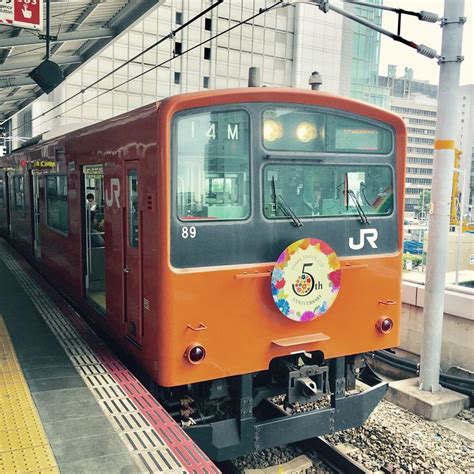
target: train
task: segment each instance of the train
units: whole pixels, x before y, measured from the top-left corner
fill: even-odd
[[[406,128],[401,118],[391,112],[355,100],[318,91],[283,88],[253,87],[190,93],[174,96],[89,126],[48,139],[40,137],[0,159],[0,233],[64,294],[97,331],[105,335],[146,377],[155,396],[202,449],[215,461],[227,460],[254,451],[362,425],[388,389],[384,382],[360,392],[355,383],[366,352],[398,346],[400,330]]]

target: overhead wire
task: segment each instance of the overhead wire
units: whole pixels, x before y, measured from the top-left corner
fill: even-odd
[[[49,118],[42,123],[46,123],[65,114],[79,107],[121,87],[171,62],[175,59],[189,53],[194,50],[245,24],[250,22],[259,16],[281,5],[287,6],[284,0],[280,0],[268,7],[260,8],[258,12],[228,28],[179,53],[174,52],[173,56],[158,64],[110,88],[106,89],[100,93],[69,108],[59,114]],[[76,97],[83,94],[87,90],[94,86],[111,75],[116,71],[124,67],[138,57],[144,54],[165,39],[174,38],[173,32],[167,36],[159,40],[156,44],[152,45],[128,61],[80,91],[36,117],[32,118],[31,122],[48,114],[52,111]],[[221,0],[213,6],[216,6],[224,0]],[[200,14],[201,17],[209,8]],[[21,127],[16,127],[12,132],[17,130]]]
[[[169,34],[156,41],[149,46],[132,57],[92,83],[83,88],[78,92],[57,104],[41,114],[31,119],[31,123],[32,123],[39,118],[43,117],[73,99],[83,94],[88,90],[103,81],[148,52],[158,46],[165,41],[171,39],[173,40],[180,31],[186,28],[193,23],[221,4],[225,0],[219,0],[215,3],[214,3],[189,20],[170,32]],[[19,126],[11,131],[18,130]]]
[[[65,3],[61,4],[61,14],[60,12],[61,19],[60,23],[58,27],[58,32],[57,30],[56,36],[59,36],[60,33],[64,22],[64,12],[63,14],[64,8],[64,4]],[[67,5],[65,6],[69,6],[69,0],[67,0]],[[51,19],[56,17],[52,15],[50,15]]]

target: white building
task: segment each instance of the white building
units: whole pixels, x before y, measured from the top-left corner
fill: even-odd
[[[405,202],[405,216],[410,217],[418,217],[420,210],[419,196],[423,190],[431,190],[434,152],[434,142],[436,127],[436,113],[437,105],[436,100],[422,95],[413,95],[406,99],[393,97],[390,101],[390,109],[401,116],[406,123],[408,140],[407,147],[407,152]]]
[[[34,136],[63,126],[78,127],[111,117],[171,95],[213,88],[246,87],[249,66],[261,67],[262,83],[268,86],[289,86],[307,88],[310,73],[317,69],[323,76],[323,90],[344,95],[355,93],[357,97],[383,105],[383,89],[374,84],[377,93],[373,94],[367,77],[352,73],[352,61],[378,71],[379,34],[348,20],[333,12],[325,14],[313,5],[299,5],[274,9],[172,60],[173,52],[182,53],[258,12],[260,8],[268,6],[272,3],[264,0],[228,0],[175,36],[174,40],[169,39],[92,87],[87,87],[137,54],[212,4],[211,0],[168,0],[122,35],[98,55],[74,73],[57,89],[14,117],[12,127],[21,126],[19,136]],[[358,7],[358,13],[380,24],[380,11]],[[49,108],[76,94],[78,96],[47,114]],[[354,10],[353,6],[335,0],[336,5]],[[30,118],[40,116],[31,126]]]
[[[464,190],[465,194],[465,205],[463,213],[469,212],[468,206],[474,204],[474,84],[459,87],[460,89],[459,96],[460,100],[458,110],[458,135],[456,138],[456,143],[462,153],[461,158],[461,169],[466,173]],[[460,182],[462,184],[462,175]]]

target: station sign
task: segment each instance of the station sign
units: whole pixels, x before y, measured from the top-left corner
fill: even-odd
[[[29,29],[42,30],[43,28],[43,0],[0,0],[0,25],[6,25]]]
[[[42,159],[40,160],[35,160],[33,163],[33,168],[36,169],[55,169],[56,167],[56,163],[54,160]]]

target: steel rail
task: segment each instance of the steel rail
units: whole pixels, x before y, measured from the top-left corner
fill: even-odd
[[[321,437],[317,437],[301,442],[301,445],[306,447],[306,449],[313,448],[320,456],[321,460],[338,473],[343,474],[351,473],[352,474],[369,474],[371,471],[363,466],[362,465],[340,450],[334,445]]]

